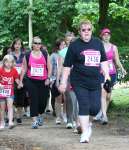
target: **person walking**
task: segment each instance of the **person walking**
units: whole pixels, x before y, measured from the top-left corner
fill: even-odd
[[[116,83],[117,77],[117,69],[121,69],[122,72],[125,76],[126,74],[126,72],[121,63],[119,57],[118,49],[117,46],[110,42],[111,36],[111,32],[109,28],[105,28],[101,30],[100,36],[102,40],[104,47],[106,55],[106,57],[108,61],[109,72],[111,80],[111,90],[108,92],[103,88],[105,79],[104,78],[103,72],[101,72],[102,91],[101,104],[101,109],[99,113],[98,113],[94,119],[95,120],[99,120],[104,125],[108,123],[107,111],[109,104],[111,101],[111,97],[112,89],[115,83]]]
[[[14,83],[15,81],[19,89],[20,88],[23,86],[19,79],[19,76],[17,70],[15,68],[15,61],[13,57],[14,56],[7,54],[9,55],[5,55],[3,59],[2,66],[0,68],[0,110],[1,108],[0,113],[0,130],[5,128],[5,120],[4,122],[6,103],[7,105],[7,109],[9,124],[9,129],[12,129],[14,126],[13,118],[14,118],[13,108],[14,96]]]
[[[47,103],[48,96],[49,92],[49,86],[48,88],[49,83],[49,79],[51,74],[51,68],[50,59],[48,53],[44,50],[41,49],[41,41],[40,37],[37,36],[33,38],[32,45],[32,50],[25,55],[23,63],[25,72],[23,73],[27,72],[27,79],[26,84],[27,88],[30,98],[30,114],[33,120],[32,125],[32,129],[37,129],[38,127],[43,125],[43,116],[42,116],[45,110]]]
[[[80,37],[70,44],[70,45],[67,52],[64,63],[64,67],[62,75],[62,79],[60,83],[59,89],[61,92],[65,92],[67,85],[67,81],[69,74],[70,76],[70,82],[76,95],[78,101],[79,107],[79,119],[82,132],[80,139],[80,143],[88,143],[90,139],[92,131],[91,124],[89,118],[90,115],[93,116],[97,114],[100,109],[101,101],[101,91],[100,70],[100,64],[101,66],[105,76],[105,80],[110,79],[108,71],[108,66],[107,61],[102,42],[98,39],[92,36],[93,27],[92,23],[88,20],[81,22],[79,28]]]

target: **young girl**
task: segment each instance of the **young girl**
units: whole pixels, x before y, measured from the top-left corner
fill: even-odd
[[[4,119],[5,107],[6,102],[7,104],[8,115],[9,123],[9,129],[12,129],[14,127],[13,118],[13,107],[14,91],[14,82],[16,82],[17,83],[19,88],[22,87],[21,82],[20,84],[19,76],[17,71],[14,67],[15,63],[15,61],[12,55],[5,55],[5,57],[3,59],[3,63],[1,67],[0,68],[0,109],[1,107],[0,116],[0,129],[4,129],[5,125]]]
[[[14,100],[14,104],[16,108],[17,112],[16,110],[16,120],[17,124],[22,124],[22,113],[23,107],[27,107],[29,105],[27,104],[28,100],[26,94],[26,90],[25,86],[22,88],[18,89],[17,86],[17,84],[14,89],[14,93],[15,97]],[[23,47],[23,43],[21,39],[20,38],[16,38],[13,42],[11,47],[11,51],[10,54],[14,57],[16,65],[15,63],[15,67],[20,77],[21,77],[21,74],[23,70],[22,66],[23,62],[23,60],[25,53],[25,48]],[[25,76],[23,82],[25,83]]]

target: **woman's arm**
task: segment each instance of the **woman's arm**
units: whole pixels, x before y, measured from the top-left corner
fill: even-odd
[[[20,81],[22,82],[25,74],[27,71],[27,62],[25,56],[24,56],[23,60],[21,73],[20,76]]]
[[[107,80],[110,80],[109,70],[108,63],[107,61],[103,61],[102,63],[101,61],[101,68],[105,78],[105,82]]]
[[[123,72],[124,73],[126,74],[126,72],[124,68],[123,67],[123,66],[120,61],[119,56],[118,50],[116,46],[114,46],[114,51],[115,57],[114,61],[115,59],[115,63],[118,68],[122,68],[121,69]]]
[[[45,80],[45,84],[46,86],[50,84],[50,77],[52,72],[52,68],[50,60],[50,56],[48,54],[47,59],[47,64],[48,74],[48,78]]]
[[[52,71],[52,67],[50,59],[50,56],[48,54],[47,58],[47,62],[48,74],[48,79],[51,75]]]
[[[64,59],[62,57],[58,55],[58,61],[57,59],[58,63],[57,70],[57,74],[56,85],[59,86],[59,83],[60,79],[63,69],[63,65]]]
[[[71,68],[69,67],[63,67],[62,77],[59,88],[59,91],[63,93],[65,92],[67,85],[67,81],[70,74],[70,72]]]

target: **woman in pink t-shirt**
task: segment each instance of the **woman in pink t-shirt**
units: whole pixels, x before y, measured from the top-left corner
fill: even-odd
[[[33,119],[32,125],[32,129],[36,129],[43,124],[43,120],[42,115],[44,112],[46,107],[49,91],[48,87],[49,83],[49,79],[51,72],[51,68],[50,61],[48,53],[44,50],[41,50],[41,39],[38,37],[34,37],[32,43],[32,51],[28,52],[25,57],[23,62],[24,66],[25,72],[27,72],[27,81],[26,85],[28,90],[31,101],[30,102],[30,114]]]

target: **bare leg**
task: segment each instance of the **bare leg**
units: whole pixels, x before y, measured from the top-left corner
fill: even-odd
[[[56,117],[57,117],[56,120],[56,124],[60,124],[61,122],[61,112],[62,108],[61,110],[62,105],[61,107],[62,101],[62,95],[59,95],[59,96],[55,98],[55,105]]]
[[[4,100],[0,102],[0,129],[3,129],[5,125],[4,119],[5,113],[5,101]]]
[[[102,87],[102,91],[101,102],[101,110],[104,117],[108,116],[107,115],[106,113],[107,111],[107,103],[106,99],[107,95],[107,93]]]
[[[17,107],[17,111],[16,114],[17,112],[16,117],[18,118],[22,118],[22,112],[23,108],[21,107]]]
[[[7,104],[8,112],[9,126],[10,126],[14,125],[13,120],[13,99],[11,98],[7,98]]]

